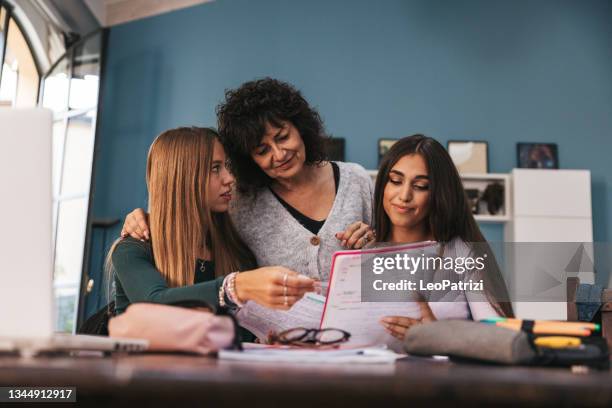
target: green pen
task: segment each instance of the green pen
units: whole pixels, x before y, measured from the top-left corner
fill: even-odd
[[[480,322],[490,324],[494,324],[498,322],[502,322],[507,321],[507,319],[502,317],[495,317],[497,318],[493,318],[481,319]]]

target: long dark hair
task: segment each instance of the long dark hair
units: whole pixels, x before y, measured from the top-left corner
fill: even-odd
[[[479,252],[486,251],[488,263],[486,271],[483,277],[485,292],[489,301],[499,314],[507,317],[514,316],[506,287],[495,259],[473,216],[458,172],[446,149],[434,139],[420,134],[416,134],[397,141],[383,157],[379,170],[375,186],[373,215],[377,240],[381,242],[388,241],[391,231],[391,222],[384,209],[383,202],[385,187],[389,179],[389,174],[394,165],[404,156],[418,153],[427,164],[430,191],[429,202],[428,228],[436,241],[446,244],[457,237],[467,244],[478,243]]]

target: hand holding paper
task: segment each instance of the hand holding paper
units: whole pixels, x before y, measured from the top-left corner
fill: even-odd
[[[312,279],[281,266],[270,266],[240,273],[236,277],[236,294],[240,300],[250,300],[268,308],[284,310],[288,310],[307,293],[315,290],[315,281]]]
[[[417,319],[403,316],[386,316],[381,319],[381,323],[387,332],[398,339],[403,341],[406,331],[415,325],[423,323],[437,320],[428,303],[424,301],[419,301],[418,303],[421,313],[421,318]]]
[[[325,298],[314,293],[307,293],[303,298],[298,301],[288,311],[275,310],[262,306],[254,302],[249,302],[238,312],[236,316],[240,325],[250,331],[261,340],[266,340],[270,332],[278,333],[289,329],[298,327],[309,328],[318,328],[321,318]]]

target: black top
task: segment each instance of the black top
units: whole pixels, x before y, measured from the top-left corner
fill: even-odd
[[[293,207],[285,201],[279,196],[270,188],[270,190],[272,193],[278,200],[298,222],[313,234],[317,235],[320,230],[325,222],[325,219],[320,221],[314,220],[306,216]],[[339,166],[334,162],[330,162],[332,166],[334,177],[335,187],[335,191],[337,194],[340,177]]]
[[[200,259],[196,259],[196,264],[194,278],[194,283],[199,283],[214,280],[215,278],[215,268],[214,261],[209,261]]]

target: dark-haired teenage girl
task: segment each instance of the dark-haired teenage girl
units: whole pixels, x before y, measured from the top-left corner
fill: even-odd
[[[464,274],[474,280],[483,279],[483,292],[461,292],[449,302],[435,302],[431,300],[422,307],[422,316],[418,319],[400,316],[387,316],[380,321],[390,334],[401,339],[412,325],[438,318],[471,318],[476,320],[497,316],[511,317],[513,313],[504,282],[494,258],[473,216],[457,170],[445,148],[435,139],[421,135],[415,135],[401,139],[395,143],[382,160],[375,186],[374,217],[377,242],[407,243],[433,240],[441,244],[443,257],[476,257],[486,255],[486,268],[480,271],[470,270]]]

